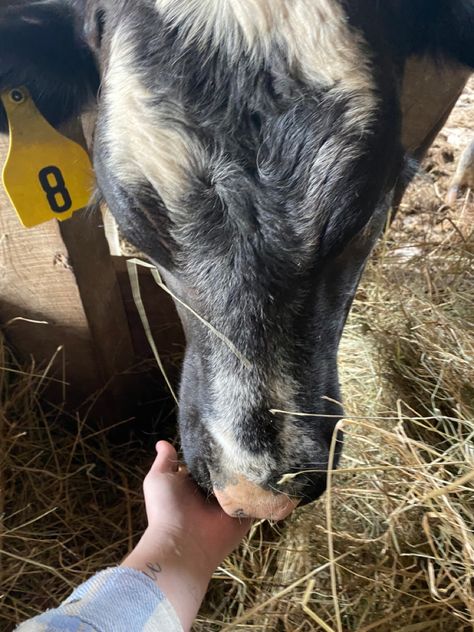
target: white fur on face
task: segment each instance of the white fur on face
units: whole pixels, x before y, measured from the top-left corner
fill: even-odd
[[[209,41],[237,56],[249,51],[254,56],[254,63],[265,66],[275,45],[286,52],[290,66],[308,82],[320,87],[332,88],[333,96],[350,96],[350,104],[341,118],[341,133],[359,130],[362,135],[371,123],[376,104],[370,68],[370,60],[361,36],[350,28],[338,0],[156,0],[156,6],[165,19],[186,29],[188,42],[197,45]],[[125,186],[148,180],[171,212],[181,213],[180,200],[189,186],[188,173],[200,173],[212,162],[208,151],[193,132],[179,103],[157,102],[140,77],[136,63],[133,36],[124,25],[117,29],[111,41],[110,55],[104,76],[101,120],[105,122],[104,132],[111,169]],[[334,170],[336,158],[339,171],[356,157],[345,150],[343,156],[339,155],[340,140],[329,139],[316,158],[312,171],[316,176],[315,187],[319,189],[322,172]],[[314,185],[311,180],[308,192],[309,196]]]
[[[250,54],[258,64],[269,60],[273,47],[277,46],[286,51],[289,63],[306,81],[328,88],[337,84],[340,91],[364,93],[372,98],[373,83],[370,71],[370,60],[362,36],[349,27],[346,16],[338,0],[156,0],[156,7],[166,20],[186,30],[188,43],[201,44],[212,42],[215,47],[224,48],[234,59],[243,53]]]
[[[196,172],[209,160],[203,147],[188,129],[184,131],[185,116],[177,104],[173,104],[172,113],[169,105],[153,103],[153,95],[138,77],[133,42],[123,28],[118,28],[112,39],[109,60],[103,83],[103,106],[102,117],[105,122],[104,134],[111,170],[123,184],[133,185],[146,179],[156,190],[169,210],[180,213],[179,199],[188,188],[187,172]]]
[[[321,190],[321,182],[328,178],[336,180],[359,155],[360,147],[355,144],[348,146],[343,139],[356,133],[363,137],[370,129],[378,103],[371,68],[370,53],[361,34],[351,28],[339,0],[155,0],[155,6],[164,19],[186,34],[186,43],[203,49],[211,45],[227,54],[230,73],[232,62],[244,54],[249,55],[255,65],[270,68],[274,49],[287,56],[290,71],[318,90],[328,90],[335,104],[339,98],[347,100],[347,107],[341,117],[339,133],[329,137],[314,159],[306,195],[307,199],[317,199]],[[301,230],[306,235],[313,235],[314,211],[307,216],[309,228],[302,221]],[[315,241],[306,238],[308,250],[313,251]]]
[[[286,462],[277,461],[274,452],[263,451],[257,455],[246,447],[247,442],[252,441],[252,437],[242,435],[242,427],[249,428],[252,424],[252,416],[262,407],[262,401],[269,403],[268,408],[288,407],[293,411],[296,406],[294,402],[297,386],[291,377],[284,377],[290,374],[282,358],[275,359],[279,367],[274,367],[273,376],[269,376],[264,385],[254,371],[243,366],[238,369],[234,362],[229,362],[227,350],[222,353],[216,348],[211,366],[216,367],[210,376],[210,402],[213,415],[210,419],[203,419],[204,424],[222,453],[219,464],[224,481],[227,485],[241,476],[258,485],[264,485],[275,471],[292,466],[291,458],[307,447],[307,441],[301,443],[300,433],[289,432],[285,429],[293,426],[290,420],[284,420],[282,435],[278,432],[275,418],[275,442],[282,441],[282,454],[289,457]],[[258,421],[254,420],[256,436],[259,432]]]

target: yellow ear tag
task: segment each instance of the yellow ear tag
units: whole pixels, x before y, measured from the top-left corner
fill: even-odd
[[[3,182],[7,193],[24,227],[32,227],[54,218],[61,221],[70,218],[74,212],[84,208],[89,202],[94,186],[94,178],[92,166],[87,152],[79,145],[61,134],[48,123],[37,109],[27,90],[21,87],[0,95],[8,117],[10,130],[10,144],[8,156],[3,171]]]

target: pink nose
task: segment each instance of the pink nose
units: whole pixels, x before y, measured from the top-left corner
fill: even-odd
[[[278,494],[265,490],[243,477],[239,477],[237,483],[227,486],[224,489],[214,488],[214,493],[222,509],[229,515],[233,517],[250,517],[260,519],[267,519],[276,521],[284,519],[296,508],[299,503],[299,499],[293,498],[284,494]]]

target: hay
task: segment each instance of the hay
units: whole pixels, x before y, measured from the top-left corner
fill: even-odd
[[[37,374],[34,367],[22,371],[2,343],[1,348],[3,373],[1,382],[0,431],[2,439],[0,468],[2,488],[1,538],[3,561],[1,578],[0,629],[11,630],[11,624],[33,615],[59,601],[79,582],[101,567],[117,563],[118,556],[130,547],[133,536],[143,520],[141,493],[142,471],[151,460],[149,452],[145,453],[132,443],[111,447],[104,433],[90,426],[86,420],[68,417],[61,411],[45,411],[39,403],[42,388],[48,376]]]
[[[340,361],[347,416],[345,421],[346,447],[341,469],[333,475],[330,491],[318,502],[297,512],[282,525],[256,524],[241,548],[218,569],[195,627],[196,632],[235,630],[262,632],[307,632],[315,630],[354,632],[458,632],[471,630],[474,623],[474,361],[474,236],[464,219],[474,212],[474,199],[470,193],[452,210],[441,203],[454,164],[443,159],[444,138],[438,139],[428,162],[437,179],[418,178],[405,202],[403,211],[369,265],[343,339]],[[0,604],[0,629],[9,630],[16,623],[60,602],[73,587],[102,567],[115,564],[133,545],[145,523],[140,482],[153,457],[151,447],[138,440],[113,441],[90,420],[67,417],[62,411],[44,409],[39,400],[47,376],[33,367],[20,367],[2,343],[0,390],[1,479],[1,541],[3,553]],[[425,220],[422,224],[411,211],[421,205]]]

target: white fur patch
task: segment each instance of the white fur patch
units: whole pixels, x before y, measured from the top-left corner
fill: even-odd
[[[245,427],[249,427],[248,419],[261,407],[262,401],[272,401],[270,408],[277,402],[282,406],[295,406],[294,399],[297,387],[292,378],[284,378],[289,372],[286,366],[274,367],[274,376],[269,376],[264,385],[256,374],[244,367],[237,369],[234,362],[226,361],[224,354],[217,352],[211,365],[217,367],[210,379],[210,400],[215,416],[202,420],[216,443],[222,450],[220,465],[226,484],[241,476],[258,485],[265,484],[275,469],[290,467],[290,463],[276,462],[275,454],[266,452],[257,455],[247,449],[245,443],[250,437],[242,437],[242,424],[245,419]],[[281,439],[285,445],[285,453],[295,455],[294,441],[299,441],[301,437],[291,436],[285,429],[290,420],[285,420],[282,434],[280,436],[275,425],[275,442]],[[255,435],[260,431],[255,421]],[[280,358],[277,364],[283,364]]]
[[[145,177],[160,195],[168,209],[179,212],[179,199],[186,191],[188,184],[187,173],[198,169],[209,161],[205,150],[189,129],[184,130],[185,117],[177,104],[157,104],[152,94],[138,77],[133,44],[130,36],[119,27],[112,40],[108,65],[103,82],[103,109],[101,116],[105,123],[104,131],[111,169],[124,184],[141,183]]]
[[[230,56],[236,58],[244,52],[251,55],[258,64],[268,60],[275,45],[286,51],[290,65],[309,82],[326,88],[338,84],[338,88],[346,92],[364,93],[372,99],[373,83],[370,71],[370,59],[361,35],[349,27],[345,14],[338,0],[155,0],[157,9],[168,22],[186,30],[187,42],[200,45],[210,42],[216,47],[225,48]]]

